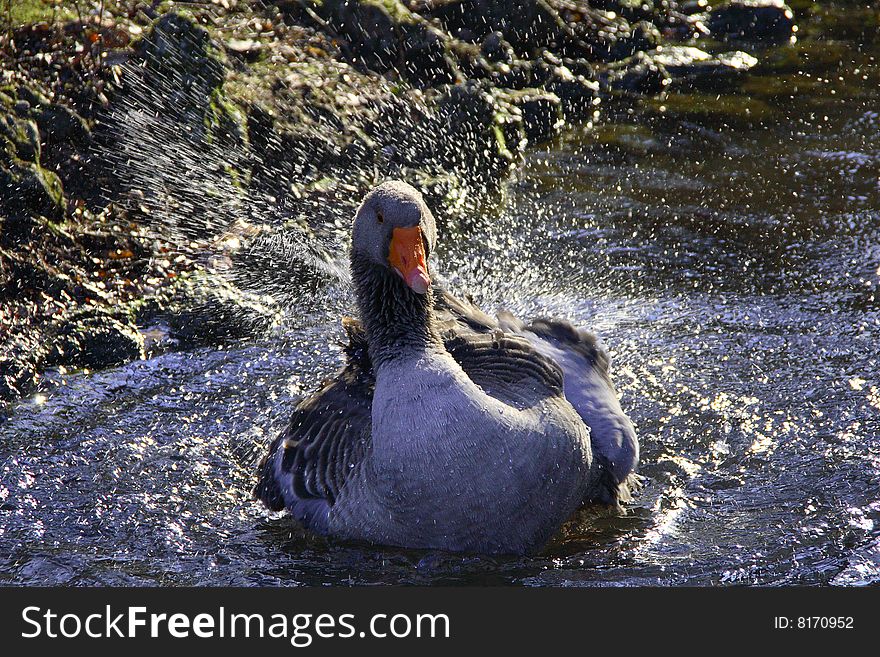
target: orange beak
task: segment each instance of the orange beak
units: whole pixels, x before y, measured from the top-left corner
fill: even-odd
[[[418,226],[406,228],[394,228],[390,245],[388,258],[389,262],[412,290],[419,294],[425,294],[431,283],[428,273],[427,268],[421,230]]]

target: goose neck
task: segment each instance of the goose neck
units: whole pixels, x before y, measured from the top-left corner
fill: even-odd
[[[400,277],[387,267],[383,267],[352,255],[352,273],[359,310],[366,334],[371,358],[376,369],[390,362],[419,358],[429,352],[443,350],[442,343],[434,323],[433,298],[431,288],[424,294],[418,294],[410,289]]]

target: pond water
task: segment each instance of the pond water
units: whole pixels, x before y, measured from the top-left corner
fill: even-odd
[[[558,314],[599,332],[613,355],[613,375],[642,443],[642,488],[624,516],[600,517],[563,533],[542,555],[527,558],[485,557],[343,544],[307,536],[287,517],[269,515],[249,497],[262,445],[281,428],[293,404],[341,364],[339,314],[351,309],[350,293],[336,289],[319,311],[310,303],[280,335],[230,346],[168,354],[100,373],[53,374],[54,387],[19,403],[0,428],[0,584],[137,585],[513,584],[530,585],[880,584],[880,68],[877,35],[831,15],[812,29],[825,37],[815,42],[807,28],[800,42],[761,54],[767,65],[733,93],[668,98],[629,106],[609,103],[597,126],[571,129],[553,143],[533,152],[510,185],[504,206],[470,222],[439,250],[439,266],[454,285],[470,290],[487,309],[507,307],[520,315]]]

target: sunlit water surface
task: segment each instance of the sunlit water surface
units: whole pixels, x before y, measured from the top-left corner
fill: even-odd
[[[543,151],[533,151],[510,189],[501,217],[476,218],[442,246],[438,264],[454,285],[470,290],[486,308],[507,307],[524,316],[558,314],[599,332],[613,355],[613,375],[642,441],[644,485],[625,516],[598,519],[564,533],[541,557],[494,558],[349,545],[308,537],[287,517],[271,516],[249,497],[263,443],[279,431],[294,404],[341,364],[339,314],[351,309],[351,297],[336,285],[323,312],[291,310],[295,319],[282,333],[229,347],[172,353],[105,372],[54,377],[56,387],[19,403],[0,431],[0,583],[127,585],[522,584],[529,585],[880,584],[880,299],[880,92],[880,79],[869,48],[793,98],[771,73],[750,83],[771,113],[763,125],[732,124],[722,116],[672,116],[647,107],[619,108],[615,124],[571,131]]]

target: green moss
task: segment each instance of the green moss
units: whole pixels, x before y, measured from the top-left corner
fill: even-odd
[[[0,0],[0,25],[6,26],[9,19],[13,28],[36,23],[71,20],[77,16],[73,2],[61,2],[50,0]]]
[[[658,142],[651,129],[643,125],[631,124],[608,123],[599,125],[593,130],[584,133],[583,143],[590,143],[613,148],[628,152],[646,152]]]
[[[0,162],[0,213],[7,208],[17,211],[24,211],[31,215],[42,215],[52,218],[60,218],[66,209],[66,205],[61,182],[56,174],[39,166],[38,164],[14,159],[7,164]]]
[[[796,43],[779,47],[768,51],[753,72],[782,73],[792,73],[833,70],[839,67],[844,60],[851,55],[849,51],[850,46],[844,43],[825,40],[821,41],[814,41],[804,40]]]
[[[501,125],[497,121],[493,123],[493,128],[497,150],[499,155],[502,157],[512,161],[516,158],[507,147],[505,135]]]
[[[774,77],[764,76],[751,76],[744,81],[740,88],[743,92],[751,96],[770,99],[788,99],[796,95],[814,92],[822,88],[822,84],[815,78],[808,78],[802,75],[782,75]]]
[[[398,23],[415,23],[424,20],[414,14],[398,0],[361,0],[361,4],[375,6],[383,8],[392,19]]]
[[[664,98],[652,98],[642,101],[648,113],[666,115],[702,122],[729,126],[752,125],[771,119],[774,112],[768,104],[760,100],[737,95],[717,95],[716,94],[670,94]]]
[[[55,206],[63,210],[66,208],[66,203],[62,184],[60,178],[53,172],[38,165],[33,165],[37,172],[47,194]]]
[[[208,108],[204,118],[205,134],[209,143],[229,141],[247,145],[246,115],[235,103],[228,99],[220,88],[214,88],[211,93]]]
[[[0,119],[0,136],[13,145],[15,149],[16,156],[22,160],[38,162],[40,158],[40,136],[36,124],[32,121],[20,119],[9,114]],[[4,150],[9,150],[6,144]]]

